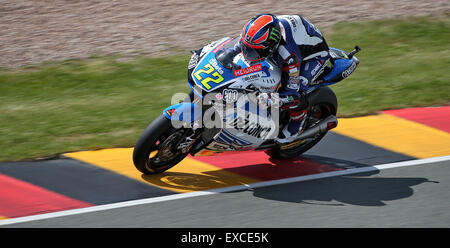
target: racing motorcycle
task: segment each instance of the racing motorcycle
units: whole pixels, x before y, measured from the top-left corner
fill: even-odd
[[[273,104],[262,104],[258,96],[262,94],[274,94],[279,89],[281,78],[281,69],[272,61],[267,59],[256,64],[248,64],[241,53],[229,48],[236,45],[237,39],[227,37],[211,43],[199,50],[193,51],[188,67],[188,84],[191,91],[183,100],[172,105],[163,110],[162,114],[149,124],[135,145],[133,153],[133,161],[136,168],[144,174],[154,174],[164,172],[179,163],[189,154],[194,156],[229,151],[263,150],[273,158],[290,158],[298,156],[316,145],[329,131],[337,126],[337,98],[333,91],[327,86],[338,82],[349,76],[358,67],[359,61],[354,55],[361,50],[358,46],[349,53],[339,49],[330,48],[331,66],[327,71],[322,72],[322,76],[311,83],[306,93],[309,101],[309,105],[303,131],[297,139],[287,144],[279,144],[274,140],[289,121],[289,113],[274,102]]]

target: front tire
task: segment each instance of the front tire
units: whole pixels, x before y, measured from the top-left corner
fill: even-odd
[[[179,134],[187,129],[176,129],[171,125],[171,121],[161,115],[150,124],[143,133],[135,145],[133,152],[133,161],[136,168],[141,172],[145,174],[155,174],[163,172],[171,168],[177,164],[187,156],[187,153],[184,154],[180,152],[174,154],[172,153],[173,148],[169,142],[178,142],[174,139],[180,138]],[[169,153],[169,155],[162,156],[161,152]],[[162,147],[163,143],[167,146]],[[171,153],[174,156],[170,156]]]

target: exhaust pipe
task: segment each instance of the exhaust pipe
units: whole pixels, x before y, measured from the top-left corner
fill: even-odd
[[[313,137],[317,135],[318,134],[322,134],[336,127],[337,127],[337,117],[333,115],[332,115],[322,120],[312,128],[306,130],[302,133],[300,135],[296,140],[300,140]]]
[[[322,134],[336,127],[337,127],[337,120],[336,116],[332,115],[322,120],[313,127],[304,131],[296,140],[299,141],[304,139],[311,138],[319,134]],[[254,150],[264,150],[276,147],[278,146],[278,144],[274,142],[264,145],[260,146]],[[288,146],[291,144],[288,144],[284,146]]]

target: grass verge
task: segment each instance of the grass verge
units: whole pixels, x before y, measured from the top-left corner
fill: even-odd
[[[84,60],[70,60],[11,70],[4,69],[0,71],[0,161],[12,161],[47,156],[69,151],[114,147],[132,146],[146,126],[169,104],[173,93],[178,92],[188,92],[186,81],[186,70],[189,53],[165,58],[149,58],[141,57],[121,62],[113,57],[103,57]],[[357,23],[340,23],[331,30],[324,34],[330,46],[349,51],[357,44],[364,49],[358,55],[361,61],[359,68],[347,79],[333,86],[339,101],[339,117],[369,114],[385,109],[449,104],[450,98],[450,77],[448,73],[450,62],[450,19],[446,17],[422,17]]]

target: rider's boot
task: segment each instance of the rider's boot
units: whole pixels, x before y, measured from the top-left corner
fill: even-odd
[[[289,122],[286,126],[282,131],[282,135],[285,138],[281,138],[277,137],[275,141],[280,144],[284,144],[289,143],[295,140],[302,133],[304,125],[306,119],[307,110],[303,110],[298,112],[290,111],[290,115],[291,117]]]

